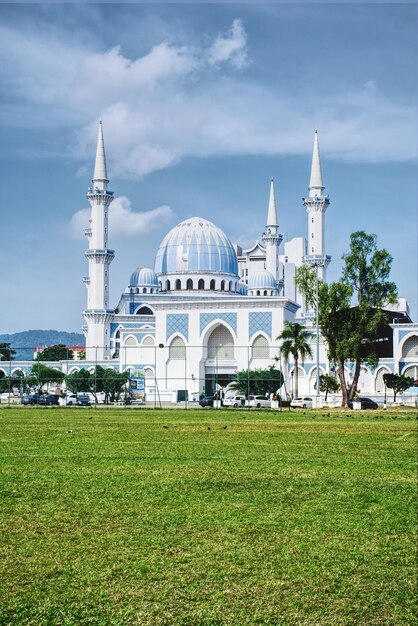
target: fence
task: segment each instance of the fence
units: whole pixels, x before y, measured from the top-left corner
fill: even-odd
[[[41,353],[33,360],[34,348],[19,348],[13,358],[0,361],[0,402],[12,404],[19,401],[23,395],[42,389],[67,398],[71,395],[83,393],[91,394],[91,400],[102,402],[127,401],[155,406],[182,403],[186,406],[197,404],[203,395],[215,395],[219,397],[232,394],[231,385],[238,382],[236,392],[242,396],[257,395],[267,397],[276,396],[282,400],[297,396],[316,396],[316,345],[311,344],[312,356],[296,369],[293,362],[287,363],[278,356],[278,347],[272,347],[262,335],[252,345],[238,346],[228,342],[196,346],[188,346],[181,337],[174,338],[169,345],[155,344],[150,334],[139,344],[134,336],[128,337],[123,346],[115,344],[110,351],[99,348],[89,349],[86,353],[64,349],[55,352],[56,360],[46,361]],[[361,395],[366,395],[381,403],[392,401],[392,392],[384,387],[382,373],[383,363],[376,371],[363,366],[357,388]],[[319,353],[319,373],[337,376],[326,360],[322,344]],[[398,397],[408,404],[415,404],[416,390],[412,389]],[[326,400],[338,403],[340,396],[330,391]],[[348,364],[346,375],[348,384],[352,379],[352,370]],[[418,378],[418,365],[412,363],[409,368],[415,368],[414,378]],[[22,356],[32,355],[32,359],[18,359]],[[326,397],[322,391],[322,401]]]

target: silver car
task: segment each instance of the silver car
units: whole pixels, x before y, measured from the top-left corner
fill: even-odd
[[[311,397],[298,397],[296,398],[295,398],[291,401],[290,406],[294,408],[312,408],[313,406],[313,401]]]

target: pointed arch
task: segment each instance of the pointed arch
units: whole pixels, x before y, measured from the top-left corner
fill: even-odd
[[[256,359],[263,358],[269,358],[269,343],[263,335],[259,334],[255,338],[252,344],[252,358]]]
[[[186,290],[193,290],[193,281],[190,277],[186,282]]]
[[[233,335],[229,329],[223,324],[217,324],[210,333],[207,340],[208,356],[209,359],[216,359],[220,360],[229,359],[235,359],[235,348]]]
[[[186,345],[184,341],[181,337],[177,335],[172,340],[169,346],[169,358],[175,360],[185,360],[186,356]]]
[[[132,335],[128,335],[124,340],[124,347],[133,347],[138,345],[136,338]]]
[[[414,334],[407,337],[402,345],[401,350],[402,358],[418,358],[418,335]]]
[[[385,384],[383,378],[384,375],[390,373],[390,371],[387,367],[383,366],[378,369],[375,376],[375,391],[376,393],[385,391]]]
[[[210,290],[215,290],[215,279],[212,279],[210,282]]]
[[[198,289],[200,290],[204,290],[205,286],[204,283],[204,279],[200,278],[202,279],[199,279],[198,284]]]
[[[166,291],[170,291],[171,289],[171,285],[170,280],[166,280],[165,287]]]
[[[137,315],[154,315],[154,311],[148,306],[141,306],[137,309],[136,314]]]
[[[177,279],[175,283],[175,289],[177,290],[181,290],[181,280],[179,279]]]

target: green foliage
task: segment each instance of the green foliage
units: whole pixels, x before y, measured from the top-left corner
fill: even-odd
[[[325,402],[327,399],[328,393],[335,393],[339,391],[340,385],[338,381],[332,376],[328,374],[323,374],[319,376],[320,387],[320,391],[325,394]],[[316,389],[316,383],[315,386]]]
[[[236,373],[236,379],[229,387],[246,396],[250,394],[257,395],[264,395],[277,392],[282,387],[284,380],[282,372],[274,367],[272,366],[266,369],[242,370]]]
[[[105,403],[117,401],[124,386],[128,380],[129,374],[126,372],[119,373],[112,368],[105,369],[101,366],[97,366],[92,373],[85,369],[73,372],[65,377],[66,385],[73,393],[84,392],[89,392],[93,394],[97,401],[97,394],[103,392],[105,395]]]
[[[13,360],[14,356],[15,356],[16,352],[15,350],[11,348],[11,343],[1,342],[0,345],[0,361],[9,361]]]
[[[398,393],[402,393],[414,385],[414,378],[391,373],[387,373],[383,375],[383,380],[385,384],[388,388],[393,390],[394,394],[393,398],[396,402],[396,397]]]
[[[310,334],[305,327],[298,323],[291,323],[285,320],[284,329],[276,339],[282,342],[280,348],[280,353],[283,357],[286,363],[289,361],[289,357],[292,356],[294,361],[295,376],[295,395],[298,396],[298,370],[299,358],[303,363],[306,356],[312,356],[312,351],[308,341],[309,341]]]
[[[362,361],[375,366],[377,357],[373,349],[374,341],[382,331],[386,323],[386,317],[382,308],[387,303],[396,301],[396,285],[388,280],[393,257],[384,249],[378,250],[376,235],[369,235],[362,231],[357,231],[350,236],[350,251],[343,256],[344,264],[341,280],[330,284],[319,283],[318,294],[318,312],[319,326],[328,348],[328,358],[338,364],[338,372],[342,394],[342,403],[344,407],[353,397],[358,383]],[[305,267],[297,270],[296,283],[309,302],[313,303],[315,278],[313,269]],[[352,384],[347,388],[344,365],[347,360],[355,361]]]
[[[27,384],[31,386],[41,387],[48,383],[62,383],[65,377],[61,371],[54,368],[51,368],[41,363],[35,363],[32,367],[30,372],[26,379]]]
[[[26,388],[26,383],[23,372],[20,370],[16,371],[10,376],[5,375],[3,371],[0,371],[0,393],[7,392],[5,391],[11,392],[15,388]]]
[[[322,411],[257,413],[246,409],[194,410],[31,408],[0,408],[2,436],[0,508],[2,524],[0,595],[0,621],[3,626],[321,626],[404,626],[416,624],[416,422],[414,413],[374,411],[367,418],[363,412]]]
[[[63,344],[56,344],[58,345],[53,345],[46,348],[41,352],[37,354],[37,361],[52,361],[69,360],[73,360],[74,355],[72,351],[68,347]]]

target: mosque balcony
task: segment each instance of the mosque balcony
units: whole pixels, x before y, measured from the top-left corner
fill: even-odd
[[[114,192],[108,190],[104,190],[96,188],[93,189],[89,188],[87,193],[87,197],[102,196],[108,196],[113,197],[114,193]]]
[[[83,277],[83,282],[87,287],[90,283],[90,277],[86,276],[88,277]]]
[[[85,231],[84,232],[85,236],[90,237],[92,234],[92,228],[87,228],[83,230]]]
[[[311,254],[313,255],[304,255],[303,260],[304,264],[309,265],[313,267],[324,267],[328,266],[331,261],[331,256],[327,255],[317,255]]]
[[[90,259],[101,260],[105,262],[109,262],[114,259],[115,254],[115,250],[103,249],[90,249],[85,251],[85,258]]]
[[[322,196],[304,197],[302,199],[303,204],[311,205],[322,204],[327,204],[327,206],[330,202],[329,194],[325,196]]]

